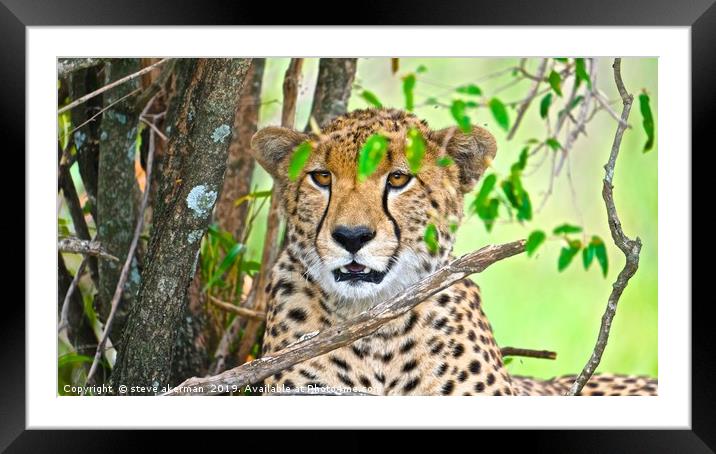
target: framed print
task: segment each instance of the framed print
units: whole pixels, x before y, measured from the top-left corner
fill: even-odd
[[[26,293],[24,318],[18,304],[8,308],[5,321],[2,446],[12,451],[73,449],[85,443],[102,449],[117,433],[72,431],[68,438],[57,429],[313,428],[350,429],[543,429],[513,443],[576,452],[713,452],[713,348],[706,306],[691,299],[692,190],[691,148],[706,149],[704,124],[711,117],[714,7],[708,0],[674,8],[664,2],[615,2],[598,7],[582,2],[498,3],[471,14],[475,5],[362,5],[381,25],[363,24],[350,15],[335,24],[316,25],[308,12],[270,11],[254,3],[208,4],[178,8],[170,3],[96,5],[70,0],[41,7],[5,0],[0,11],[4,41],[3,120],[26,154]],[[346,436],[362,449],[372,449],[360,437]]]

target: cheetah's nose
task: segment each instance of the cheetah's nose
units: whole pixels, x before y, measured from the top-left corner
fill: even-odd
[[[350,227],[344,226],[337,226],[332,233],[333,239],[351,253],[355,253],[363,247],[367,243],[375,237],[376,233],[373,229],[365,226]]]

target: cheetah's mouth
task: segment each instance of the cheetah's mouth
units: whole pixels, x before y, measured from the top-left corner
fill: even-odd
[[[387,273],[387,271],[383,272],[376,271],[354,261],[334,270],[333,274],[336,282],[347,282],[351,283],[368,282],[377,284],[381,282]]]

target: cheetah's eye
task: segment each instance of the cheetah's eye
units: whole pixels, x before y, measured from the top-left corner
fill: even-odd
[[[411,175],[400,172],[392,172],[388,177],[388,186],[394,189],[398,189],[404,187],[412,179]]]
[[[329,187],[331,183],[332,179],[331,177],[331,173],[327,171],[315,171],[309,173],[312,179],[318,186],[323,187]]]

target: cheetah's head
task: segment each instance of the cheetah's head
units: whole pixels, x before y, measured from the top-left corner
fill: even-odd
[[[287,220],[287,248],[291,254],[303,262],[311,278],[336,299],[361,310],[394,295],[436,269],[448,259],[454,239],[454,227],[461,218],[464,194],[472,189],[496,154],[496,145],[493,135],[476,125],[469,134],[453,127],[435,131],[429,129],[426,122],[401,110],[358,110],[334,120],[318,136],[278,127],[266,127],[253,136],[252,145],[257,160],[273,177],[281,190],[283,206]],[[387,152],[375,171],[363,182],[357,178],[358,155],[367,138],[374,134],[381,134],[389,141]],[[419,172],[412,174],[405,154],[407,135],[411,129],[418,130],[425,143],[425,152]],[[288,179],[288,170],[294,148],[306,141],[312,143],[312,151],[301,172],[295,180]],[[436,227],[436,235],[427,234],[438,242],[425,241],[426,230]]]

